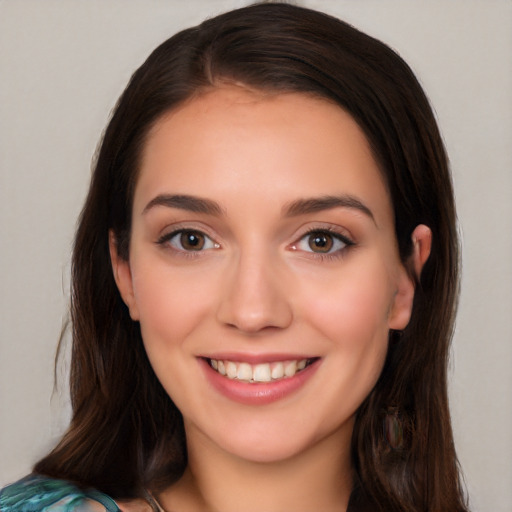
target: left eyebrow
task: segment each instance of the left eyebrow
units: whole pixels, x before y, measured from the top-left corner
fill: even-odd
[[[225,214],[219,204],[209,199],[186,195],[161,194],[155,197],[145,206],[142,213],[145,214],[151,209],[158,206],[162,206],[170,208],[174,208],[192,212],[218,216]]]
[[[371,210],[361,201],[355,197],[348,195],[341,195],[339,196],[324,196],[311,198],[299,199],[288,204],[283,209],[283,215],[286,217],[291,217],[319,212],[336,208],[344,208],[355,209],[363,213],[371,219],[376,224],[374,216]]]

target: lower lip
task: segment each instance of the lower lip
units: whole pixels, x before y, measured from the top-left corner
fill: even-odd
[[[261,383],[250,383],[234,379],[230,379],[216,372],[205,359],[199,359],[208,380],[216,390],[229,399],[247,405],[265,405],[282,399],[290,395],[298,390],[312,377],[319,365],[319,358],[308,366],[291,377],[269,382]]]

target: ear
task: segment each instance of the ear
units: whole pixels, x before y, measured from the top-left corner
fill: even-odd
[[[117,248],[117,240],[113,232],[109,231],[109,249],[113,273],[116,284],[122,298],[129,310],[131,318],[135,321],[139,320],[139,314],[134,294],[131,270],[129,261],[119,256]]]
[[[405,266],[401,266],[400,274],[396,291],[388,320],[388,325],[390,329],[399,330],[403,330],[409,322],[411,315],[414,297],[415,287],[415,282],[419,281],[423,267],[431,252],[432,234],[431,229],[425,225],[418,225],[412,233],[413,250],[408,263],[407,267],[413,270],[414,274],[412,275],[408,272]]]
[[[429,256],[431,251],[432,239],[432,234],[431,230],[428,226],[421,224],[416,227],[412,234],[413,249],[412,260],[412,266],[413,266],[416,278],[419,281],[423,267]]]

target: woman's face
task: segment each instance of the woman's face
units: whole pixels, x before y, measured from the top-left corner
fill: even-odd
[[[114,258],[115,276],[133,319],[139,321],[148,357],[161,383],[183,414],[189,444],[197,442],[252,461],[275,461],[297,455],[323,441],[349,444],[355,412],[376,382],[385,361],[389,329],[403,329],[409,320],[414,287],[398,257],[390,197],[364,135],[350,115],[331,103],[300,94],[266,95],[235,86],[224,86],[201,95],[165,116],[154,126],[147,141],[134,198],[129,262]]]

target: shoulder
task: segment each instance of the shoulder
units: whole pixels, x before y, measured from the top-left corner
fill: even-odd
[[[31,475],[0,490],[0,512],[7,512],[121,512],[113,499],[104,494],[92,489],[85,490],[78,487],[69,482],[35,475]]]

